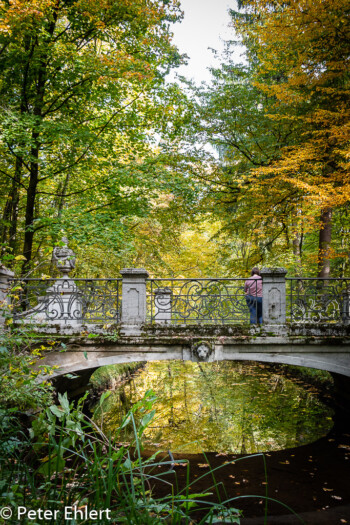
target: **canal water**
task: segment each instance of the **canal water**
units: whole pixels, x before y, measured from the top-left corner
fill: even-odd
[[[259,363],[231,362],[198,363],[177,361],[150,362],[128,382],[110,395],[103,403],[103,427],[106,433],[114,434],[132,406],[143,398],[146,392],[153,390],[155,416],[145,431],[142,439],[145,448],[151,450],[170,450],[175,453],[194,454],[205,452],[215,452],[241,454],[281,450],[311,443],[326,435],[332,427],[332,410],[319,399],[316,389],[296,378],[290,378],[267,365]],[[133,441],[132,430],[129,424],[118,439]],[[136,426],[144,415],[141,409],[135,413]],[[101,415],[97,409],[95,416],[99,420]]]

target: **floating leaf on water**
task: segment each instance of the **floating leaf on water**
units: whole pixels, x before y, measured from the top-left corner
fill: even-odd
[[[340,497],[335,495],[331,495],[331,497],[337,500],[342,500],[342,497]]]
[[[209,468],[210,466],[209,464],[205,463],[198,463],[198,467],[201,468]]]

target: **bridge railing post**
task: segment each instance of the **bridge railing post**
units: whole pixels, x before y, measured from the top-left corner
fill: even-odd
[[[141,268],[125,268],[120,271],[122,278],[122,300],[121,323],[121,331],[122,335],[139,335],[141,332],[141,326],[146,322],[146,280],[149,275],[145,269]]]
[[[156,289],[154,293],[154,299],[155,313],[154,317],[155,323],[160,324],[171,324],[172,318],[172,290],[168,287]]]
[[[262,286],[263,290],[262,292],[263,300],[263,323],[266,325],[284,325],[286,322],[286,281],[285,277],[287,273],[287,270],[283,268],[262,268],[260,274],[263,280]]]
[[[348,286],[348,287],[342,294],[342,314],[341,316],[343,324],[348,325],[350,324],[350,286]]]
[[[8,293],[10,286],[11,281],[14,277],[14,272],[3,267],[4,268],[0,268],[0,326],[3,326],[5,324],[7,308],[10,303],[10,299]]]

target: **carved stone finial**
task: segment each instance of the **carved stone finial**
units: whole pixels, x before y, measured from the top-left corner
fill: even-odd
[[[65,246],[56,246],[53,251],[53,258],[59,271],[63,277],[69,278],[69,274],[75,267],[75,262],[76,260],[74,251],[68,247],[68,239],[64,236],[61,241]]]

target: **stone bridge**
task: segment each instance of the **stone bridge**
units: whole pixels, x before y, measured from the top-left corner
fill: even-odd
[[[121,270],[122,278],[98,279],[82,279],[68,276],[75,267],[75,255],[63,238],[61,247],[54,250],[54,258],[61,276],[56,279],[18,279],[8,270],[0,269],[0,296],[3,306],[3,316],[12,315],[14,324],[26,324],[36,331],[39,338],[52,338],[63,343],[61,349],[47,353],[39,365],[55,366],[54,375],[60,390],[77,391],[86,384],[93,371],[104,365],[118,363],[175,359],[196,361],[247,360],[289,364],[327,370],[339,377],[350,378],[350,279],[287,278],[284,268],[265,268],[261,269],[262,285],[262,324],[257,324],[252,312],[257,309],[257,296],[251,291],[249,309],[245,287],[246,278],[194,278],[180,279],[170,278],[150,279],[147,270],[134,268]],[[75,379],[64,378],[66,374],[75,374]]]
[[[52,351],[40,362],[40,366],[45,365],[58,367],[51,376],[61,378],[56,383],[60,391],[68,390],[76,394],[83,390],[93,372],[101,366],[112,364],[143,361],[168,360],[172,359],[208,362],[223,360],[243,360],[287,364],[326,370],[338,376],[350,377],[350,329],[346,327],[312,326],[300,326],[296,325],[251,327],[227,326],[171,326],[143,325],[141,333],[135,336],[119,334],[117,330],[110,333],[70,334],[65,338],[61,338],[65,345],[65,350]],[[63,377],[67,374],[75,374],[75,379]]]

